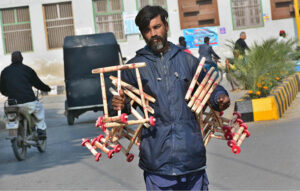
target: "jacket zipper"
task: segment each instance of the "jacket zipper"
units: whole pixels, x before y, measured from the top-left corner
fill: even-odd
[[[167,95],[169,91],[169,73],[167,69],[168,69],[166,61],[164,64],[164,58],[163,53],[159,54],[161,55],[161,62],[163,66],[165,77],[166,75],[166,85]],[[173,132],[174,125],[172,124],[171,123],[171,127],[172,143],[172,151],[176,150],[175,149],[174,133]],[[171,156],[172,163],[173,165],[174,163],[174,157],[175,159],[174,154],[176,152],[170,152],[172,153]],[[175,175],[176,175],[176,174],[174,170],[174,166],[172,165],[172,174]]]

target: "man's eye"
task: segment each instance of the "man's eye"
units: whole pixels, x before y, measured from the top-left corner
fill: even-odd
[[[162,25],[157,25],[153,28],[155,29],[159,29],[161,26]]]

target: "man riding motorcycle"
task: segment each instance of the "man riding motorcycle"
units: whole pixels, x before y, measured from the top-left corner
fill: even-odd
[[[34,87],[42,91],[48,92],[52,89],[48,85],[44,84],[39,78],[34,70],[28,66],[27,66],[22,63],[23,59],[22,55],[20,51],[16,51],[12,53],[11,59],[12,63],[4,69],[1,73],[0,89],[2,94],[8,97],[9,100],[16,100],[16,104],[20,107],[26,107],[29,113],[34,115],[37,121],[36,125],[36,129],[40,139],[46,139],[46,129],[47,127],[45,121],[45,114],[44,109],[41,103],[37,99],[32,89]]]

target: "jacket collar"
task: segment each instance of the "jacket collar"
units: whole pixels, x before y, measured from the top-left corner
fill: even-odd
[[[148,45],[145,46],[145,47],[137,51],[136,54],[139,56],[143,56],[153,61],[155,61],[159,58],[162,57],[158,54],[154,54],[152,50],[148,47]],[[170,46],[169,50],[167,50],[164,54],[164,56],[168,56],[170,59],[176,55],[176,54],[182,50],[182,49],[170,42],[168,42],[169,44],[169,48]]]
[[[15,62],[10,63],[16,65],[18,64],[22,64],[22,62],[17,62],[19,61]]]

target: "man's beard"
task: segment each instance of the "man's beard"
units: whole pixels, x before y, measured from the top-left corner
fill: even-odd
[[[158,53],[162,52],[164,49],[167,43],[167,33],[165,33],[162,37],[157,35],[150,38],[150,40],[145,39],[145,40],[147,44],[151,49],[153,52]],[[157,41],[154,41],[155,40]]]

